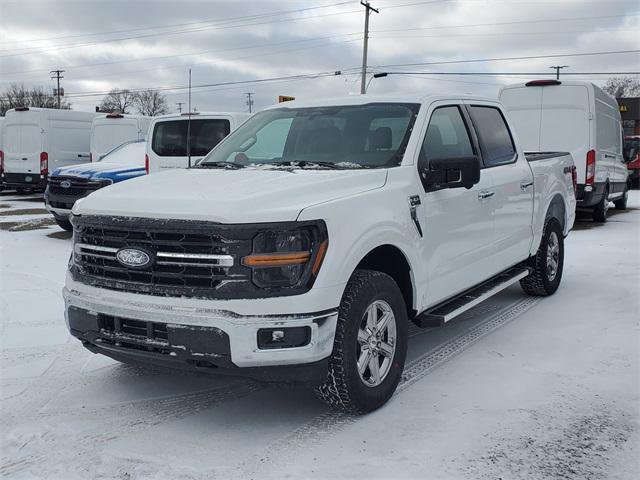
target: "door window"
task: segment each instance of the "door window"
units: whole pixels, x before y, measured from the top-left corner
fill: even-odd
[[[514,162],[516,150],[509,130],[505,120],[500,110],[494,107],[476,106],[470,108],[473,122],[479,137],[482,148],[484,161],[485,166],[489,167]]]
[[[433,113],[431,117],[423,143],[420,154],[425,156],[427,160],[438,158],[450,158],[470,156],[475,155],[470,137],[459,107],[455,106],[438,107]]]

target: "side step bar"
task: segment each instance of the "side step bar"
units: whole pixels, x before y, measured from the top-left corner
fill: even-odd
[[[530,269],[519,266],[510,269],[477,286],[462,293],[457,296],[427,310],[416,317],[413,321],[419,327],[424,328],[441,326],[446,322],[456,317],[497,293],[522,279],[530,274]]]

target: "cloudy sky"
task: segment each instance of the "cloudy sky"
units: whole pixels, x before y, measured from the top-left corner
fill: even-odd
[[[342,95],[359,91],[364,9],[357,0],[331,0],[179,1],[103,0],[61,1],[1,0],[0,5],[0,89],[13,82],[50,87],[49,70],[65,69],[62,84],[74,109],[93,110],[105,92],[113,88],[162,88],[172,109],[187,99],[188,68],[192,68],[192,103],[199,111],[247,110],[245,92],[254,92],[255,109],[274,103],[279,95],[303,97]],[[372,80],[369,92],[453,90],[494,95],[502,84],[517,82],[549,70],[550,65],[569,65],[565,72],[590,73],[573,77],[602,83],[608,76],[593,73],[640,71],[640,54],[633,53],[518,59],[512,58],[640,50],[640,0],[371,0],[371,4],[381,12],[370,17],[369,65],[372,72],[402,72],[406,73]],[[440,75],[453,72],[504,74],[508,75]],[[518,76],[531,71],[534,75]],[[260,80],[253,83],[233,83]]]

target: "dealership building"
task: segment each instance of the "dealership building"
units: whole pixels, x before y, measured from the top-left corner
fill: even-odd
[[[640,135],[640,97],[628,97],[626,98],[617,98],[620,110],[623,127],[625,135]]]

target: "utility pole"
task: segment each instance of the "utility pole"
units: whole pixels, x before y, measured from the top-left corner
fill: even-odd
[[[63,77],[64,78],[61,74],[65,72],[64,70],[54,70],[50,71],[50,78],[53,79],[55,78],[57,81],[57,88],[55,94],[56,92],[57,100],[57,108],[60,109],[61,107],[61,98],[60,81]]]
[[[181,113],[182,113],[182,105],[185,103],[183,102],[176,102],[176,104],[178,108],[178,112]]]
[[[187,134],[187,143],[186,147],[188,160],[188,168],[191,168],[191,135],[190,137],[191,131],[191,95],[192,75],[191,68],[189,68],[189,77],[188,100],[188,111]]]
[[[369,25],[369,21],[370,11],[374,11],[376,14],[380,11],[372,7],[368,1],[366,2],[360,1],[360,4],[365,7],[365,14],[364,35],[363,52],[363,56],[361,78],[361,89],[360,93],[365,95],[366,91],[366,81],[367,59],[368,47]]]
[[[248,97],[247,98],[246,104],[248,105],[249,109],[249,113],[252,113],[252,107],[254,103],[254,102],[251,97],[255,94],[252,92],[248,92],[244,94]]]
[[[548,68],[553,69],[557,70],[556,71],[556,80],[559,80],[560,74],[560,70],[566,68],[570,66],[564,65],[560,65],[558,66],[552,66]]]

